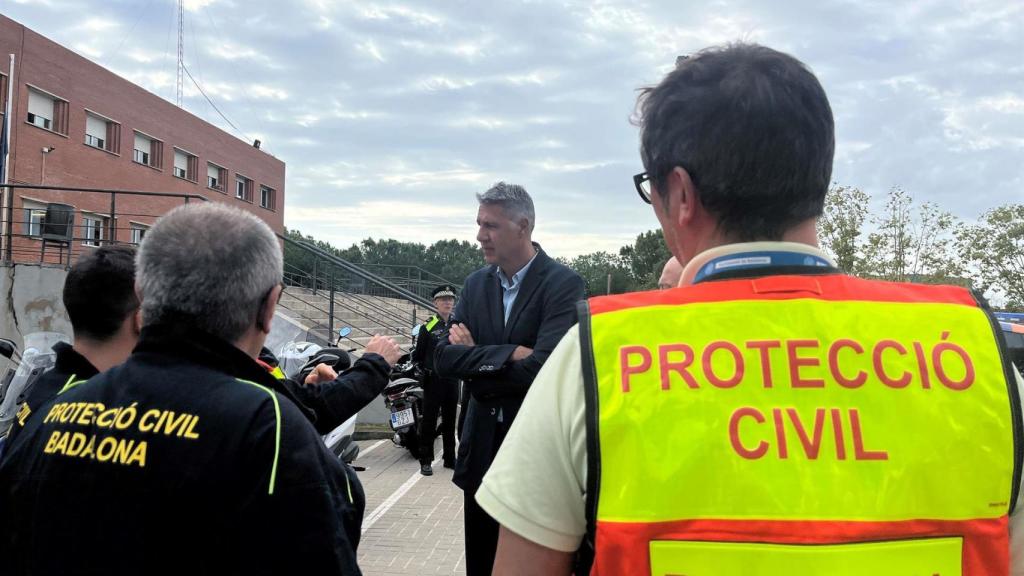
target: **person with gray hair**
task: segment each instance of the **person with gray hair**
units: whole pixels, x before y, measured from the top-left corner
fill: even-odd
[[[363,510],[362,489],[352,472],[326,449],[297,398],[255,361],[266,337],[282,287],[282,253],[276,237],[264,222],[241,210],[213,203],[180,207],[160,218],[143,240],[137,258],[136,283],[142,306],[142,333],[129,360],[85,382],[76,382],[38,410],[9,449],[0,467],[0,554],[7,574],[134,574],[155,572],[181,574],[360,574],[355,553]]]
[[[482,479],[501,444],[533,380],[560,339],[575,321],[575,303],[584,297],[584,282],[576,273],[549,257],[532,238],[535,222],[534,201],[522,186],[500,182],[478,196],[478,237],[487,266],[468,276],[453,315],[448,336],[440,339],[435,348],[435,367],[440,377],[463,378],[465,418],[452,481],[464,490],[464,508],[467,576],[490,574],[498,538],[498,523],[479,507],[474,497]]]

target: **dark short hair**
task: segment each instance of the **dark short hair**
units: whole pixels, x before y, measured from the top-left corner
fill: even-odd
[[[111,339],[118,331],[126,318],[139,308],[139,301],[134,290],[135,276],[135,248],[130,245],[105,245],[83,254],[69,271],[63,289],[63,302],[69,316],[76,337],[85,337],[93,340],[104,341]]]
[[[834,128],[832,112],[824,90],[812,72],[794,57],[757,44],[739,43],[709,48],[683,60],[656,86],[643,89],[638,99],[638,123],[641,129],[641,157],[655,189],[677,165],[689,173],[704,207],[717,219],[721,232],[741,240],[776,240],[797,223],[822,215],[825,195],[830,184],[834,147]]]

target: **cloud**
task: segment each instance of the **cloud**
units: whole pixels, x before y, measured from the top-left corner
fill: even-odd
[[[258,99],[266,99],[280,101],[288,100],[289,96],[288,92],[283,89],[275,87],[257,84],[249,87],[249,92],[252,97]]]
[[[80,29],[88,33],[101,33],[108,32],[119,27],[119,23],[116,21],[103,18],[93,17],[87,19],[77,26]]]
[[[190,12],[197,12],[215,3],[218,0],[184,0],[184,9]]]
[[[546,160],[528,162],[528,164],[548,172],[579,172],[593,170],[593,169],[608,166],[611,162],[580,162],[562,161],[551,159],[544,159]]]
[[[384,4],[370,5],[366,3],[361,3],[356,12],[360,18],[366,20],[372,20],[387,21],[396,20],[418,26],[437,26],[443,24],[444,19],[435,14],[410,8],[406,6],[393,4]]]
[[[389,0],[338,2],[330,0],[187,0],[185,62],[219,109],[249,137],[260,135],[264,149],[287,162],[284,216],[288,225],[346,246],[372,234],[429,243],[444,237],[474,238],[475,194],[499,179],[526,185],[537,205],[539,238],[553,255],[570,256],[599,249],[612,251],[658,224],[650,207],[637,200],[630,177],[640,170],[637,129],[629,121],[639,87],[658,82],[674,65],[676,57],[715,44],[744,39],[788,51],[803,60],[820,78],[834,110],[837,137],[833,180],[880,196],[896,184],[969,220],[990,207],[1020,199],[1024,184],[1024,120],[1023,3],[998,0],[926,0],[900,3],[878,0],[767,3],[750,0],[717,0],[702,4],[655,0],[564,0],[557,2],[464,2]],[[34,2],[5,3],[5,14],[165,97],[174,97],[176,53],[175,4],[53,0]],[[184,108],[209,121],[227,126],[194,87],[186,82]]]
[[[251,47],[224,40],[212,43],[207,48],[207,53],[216,58],[229,62],[233,62],[241,60],[246,60],[261,64],[269,68],[279,68],[279,65],[275,63],[269,56]]]
[[[368,39],[355,45],[356,49],[360,52],[371,57],[372,59],[382,63],[386,61],[386,59],[377,45],[373,40]]]

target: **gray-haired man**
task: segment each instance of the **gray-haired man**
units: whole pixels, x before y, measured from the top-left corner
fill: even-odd
[[[181,207],[162,217],[146,236],[137,258],[137,287],[142,303],[143,328],[138,345],[125,363],[67,390],[40,409],[9,448],[0,470],[0,552],[8,574],[129,574],[150,573],[199,574],[359,574],[355,551],[362,511],[356,500],[362,494],[354,474],[328,452],[295,399],[255,360],[266,337],[282,287],[282,253],[275,234],[257,217],[222,204]]]
[[[435,365],[440,377],[463,378],[469,398],[453,480],[465,493],[466,566],[468,576],[491,573],[499,525],[476,504],[474,495],[505,436],[533,379],[557,343],[575,321],[575,303],[584,297],[584,283],[576,273],[553,260],[532,240],[535,218],[533,201],[523,187],[500,182],[478,197],[478,239],[488,265],[468,276],[453,316],[449,336],[438,343],[435,353]]]

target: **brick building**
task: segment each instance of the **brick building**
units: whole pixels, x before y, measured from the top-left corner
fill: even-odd
[[[283,232],[285,163],[8,18],[0,15],[0,119],[6,108],[8,82],[13,84],[9,179],[12,184],[39,184],[48,186],[114,189],[196,195],[244,208],[267,222],[278,233]],[[113,215],[111,193],[16,188],[12,190],[13,208],[10,229],[15,261],[40,261],[40,224],[49,202],[74,206],[74,238],[69,247],[74,254],[100,243],[138,241],[155,218],[185,201],[181,198],[116,194]],[[16,56],[13,78],[8,78],[9,53]],[[45,260],[56,262],[56,256],[48,247]],[[6,223],[8,211],[6,204],[0,218]]]

